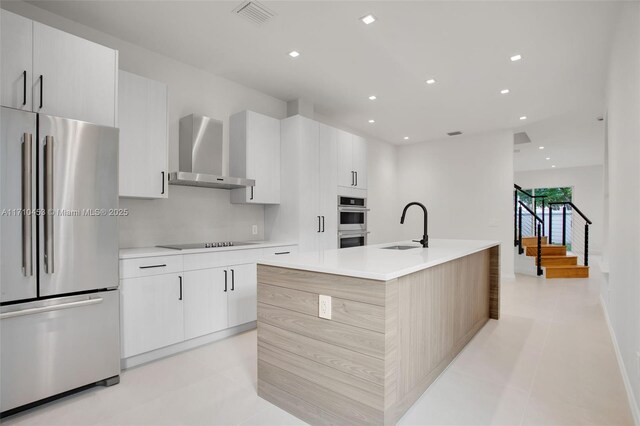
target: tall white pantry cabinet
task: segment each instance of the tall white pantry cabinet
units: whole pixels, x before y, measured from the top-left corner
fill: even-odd
[[[116,115],[118,56],[117,51],[4,10],[0,10],[1,66],[0,70],[2,90],[0,100],[3,106],[67,118],[90,122],[96,124],[114,127],[117,123]]]
[[[337,248],[337,217],[338,173],[337,134],[338,130],[302,116],[297,115],[281,120],[281,150],[282,154],[281,183],[281,198],[279,206],[267,206],[265,210],[265,227],[268,239],[298,240],[300,251],[323,250]]]

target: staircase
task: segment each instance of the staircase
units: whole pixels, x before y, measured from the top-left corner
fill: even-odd
[[[537,276],[544,275],[546,279],[557,278],[589,278],[588,258],[589,238],[589,227],[592,223],[572,202],[553,202],[548,204],[548,221],[545,225],[545,196],[535,196],[524,191],[518,185],[514,185],[514,245],[517,249],[517,256],[533,257]],[[558,210],[562,207],[561,238],[562,244],[553,244],[551,240],[553,233],[553,210]],[[570,229],[567,225],[567,211],[573,212]],[[568,251],[567,243],[567,236],[568,230],[572,248],[575,253]],[[528,196],[533,205],[529,207],[524,198]],[[541,214],[538,213],[538,204],[537,199],[541,199]],[[584,221],[584,229],[579,225]]]

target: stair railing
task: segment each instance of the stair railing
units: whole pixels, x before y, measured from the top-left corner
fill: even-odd
[[[519,193],[525,195],[533,200],[533,208],[534,212],[537,211],[537,200],[541,198],[542,216],[542,235],[545,236],[545,221],[544,217],[545,205],[545,201],[546,195],[534,195],[527,192],[523,190],[521,186],[514,184],[514,246],[518,246],[519,242],[518,237],[518,231],[519,227],[518,218],[518,204],[520,201],[518,195]]]
[[[552,202],[548,204],[549,228],[549,239],[548,244],[552,244],[552,214],[553,206],[562,205],[562,245],[566,246],[567,236],[567,225],[566,227],[567,219],[567,206],[571,207],[573,211],[577,213],[585,221],[584,228],[584,232],[581,236],[579,231],[575,231],[575,234],[582,237],[583,241],[583,262],[584,266],[588,266],[589,258],[589,227],[592,223],[577,206],[568,200],[567,202]],[[576,240],[572,234],[572,243]]]
[[[535,224],[534,229],[534,236],[537,236],[537,248],[536,257],[537,275],[541,276],[543,273],[541,262],[542,252],[542,235],[544,227],[543,219],[541,218],[525,204],[521,201],[518,201],[518,217],[517,221],[518,225],[518,233],[517,237],[518,243],[518,253],[523,255],[524,251],[522,244],[522,215],[523,207],[534,219]]]

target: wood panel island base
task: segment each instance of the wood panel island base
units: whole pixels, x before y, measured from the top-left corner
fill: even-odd
[[[395,424],[489,319],[499,319],[499,242],[433,239],[430,248],[419,247],[406,250],[389,250],[384,248],[398,243],[303,254],[261,262],[258,266],[258,395],[310,424]],[[330,319],[319,318],[319,295],[331,296]]]

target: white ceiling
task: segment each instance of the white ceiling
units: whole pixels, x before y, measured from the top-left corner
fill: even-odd
[[[369,135],[394,143],[405,143],[404,135],[414,142],[441,138],[451,131],[460,130],[465,133],[521,128],[520,116],[527,115],[526,128],[534,139],[535,124],[553,117],[574,117],[578,122],[591,120],[602,113],[605,75],[614,20],[618,12],[618,2],[569,1],[565,2],[525,2],[315,1],[263,2],[278,16],[260,27],[231,13],[241,1],[67,1],[47,0],[30,3],[115,36],[285,100],[302,97],[312,101],[320,114]],[[379,19],[368,27],[358,19],[370,12]],[[521,53],[524,60],[512,63],[509,56]],[[549,144],[559,138],[541,131]],[[302,55],[294,60],[286,54],[293,49]],[[430,76],[438,80],[433,86],[424,83]],[[499,93],[503,87],[512,90],[507,96]],[[379,97],[375,102],[367,99],[372,93]]]
[[[530,144],[513,146],[521,152],[514,152],[514,170],[519,171],[551,169],[554,165],[558,168],[575,167],[593,165],[602,165],[604,161],[604,133],[605,125],[603,121],[598,121],[596,117],[579,112],[572,112],[527,125],[526,128],[515,130],[525,130],[531,140]],[[540,150],[540,146],[545,148]],[[551,160],[546,160],[547,156]]]

